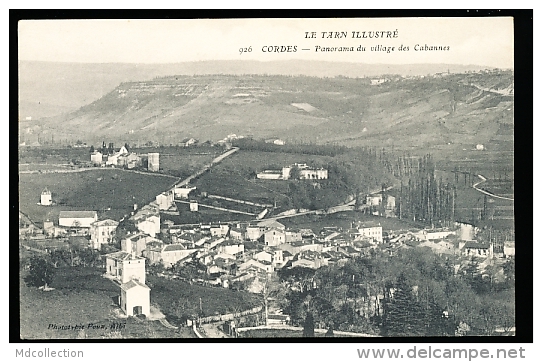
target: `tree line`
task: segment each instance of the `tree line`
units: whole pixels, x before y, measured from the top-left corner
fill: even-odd
[[[316,270],[299,267],[281,270],[279,274],[281,282],[289,286],[285,298],[281,301],[284,312],[290,315],[294,324],[303,325],[309,313],[318,327],[389,336],[453,336],[459,334],[484,335],[496,335],[498,327],[508,332],[515,324],[514,279],[514,259],[504,264],[504,280],[498,279],[499,269],[494,266],[479,271],[478,262],[473,259],[463,266],[457,268],[458,263],[453,256],[440,256],[421,248],[403,249],[393,256],[383,252],[375,252],[372,257],[355,258],[342,265],[329,265]]]

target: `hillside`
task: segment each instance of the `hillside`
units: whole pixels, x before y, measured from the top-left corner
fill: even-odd
[[[454,73],[483,69],[479,66],[436,64],[396,65],[314,61],[231,61],[217,60],[213,61],[187,62],[168,64],[89,63],[73,63],[30,61],[19,61],[19,103],[20,119],[49,117],[75,110],[107,94],[122,82],[151,80],[156,77],[172,75],[191,75],[224,74],[238,75],[253,74],[301,75],[323,77],[347,76],[352,77],[374,76],[381,74],[424,75],[449,70]]]
[[[81,139],[89,143],[101,143],[102,139],[119,142],[145,142],[150,140],[164,144],[176,144],[185,137],[216,141],[232,133],[263,138],[277,137],[289,142],[331,142],[349,145],[384,145],[404,148],[449,145],[471,149],[480,142],[490,149],[510,149],[513,139],[513,72],[508,72],[451,74],[444,77],[411,77],[389,76],[390,81],[377,85],[371,85],[371,78],[322,78],[299,76],[216,75],[200,76],[178,76],[158,78],[151,81],[125,82],[99,99],[71,113],[38,121],[20,122],[21,131],[20,138],[29,143],[39,135],[41,140]]]

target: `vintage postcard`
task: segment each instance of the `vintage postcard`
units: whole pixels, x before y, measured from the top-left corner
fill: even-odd
[[[508,17],[400,18],[112,20],[21,20],[18,25],[19,117],[18,122],[20,339],[27,340],[88,339],[228,339],[233,342],[251,339],[331,337],[351,338],[509,336],[516,335],[514,181],[514,18]],[[62,352],[39,350],[44,357]]]

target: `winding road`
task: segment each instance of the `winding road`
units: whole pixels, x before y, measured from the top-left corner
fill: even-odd
[[[472,187],[478,191],[486,195],[496,198],[506,200],[515,201],[513,200],[515,199],[502,196],[496,195],[487,191],[481,189],[477,187],[479,185],[487,181],[487,180],[484,176],[480,175],[477,175],[477,176],[480,180],[479,182],[475,183]]]

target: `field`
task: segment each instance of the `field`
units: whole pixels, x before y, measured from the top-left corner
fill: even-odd
[[[375,216],[353,211],[346,211],[325,215],[307,215],[281,219],[278,221],[287,227],[296,228],[309,228],[313,230],[313,232],[317,233],[324,227],[339,227],[343,229],[347,229],[351,227],[352,222],[356,221],[379,222],[384,231],[397,230],[403,230],[415,228],[424,228],[423,224],[411,222],[394,218],[388,218]]]
[[[332,157],[299,154],[275,152],[247,151],[241,150],[218,164],[209,172],[199,177],[195,184],[200,191],[206,191],[211,194],[260,203],[268,203],[273,204],[276,200],[278,209],[286,207],[287,199],[288,183],[281,180],[264,180],[256,179],[255,174],[266,169],[281,169],[285,166],[295,163],[306,163],[312,166],[323,166],[332,161]]]
[[[140,320],[124,317],[119,307],[115,305],[114,301],[120,290],[112,281],[101,277],[102,271],[94,268],[68,267],[58,269],[51,286],[54,290],[45,292],[34,287],[28,287],[23,280],[24,273],[20,278],[20,334],[22,339],[65,339],[88,338],[178,338],[194,337],[189,331],[181,329],[180,333],[162,326],[158,320]],[[52,325],[63,326],[84,326],[83,331],[54,329]],[[127,325],[119,330],[110,329],[113,322]],[[97,326],[103,325],[108,329],[100,329],[88,328],[90,324]]]
[[[96,210],[100,219],[107,218],[119,219],[133,210],[134,203],[145,205],[154,199],[156,195],[165,190],[175,182],[176,178],[162,175],[144,174],[116,169],[93,169],[80,172],[67,173],[19,174],[19,209],[30,217],[36,223],[40,224],[47,218],[58,224],[58,215],[61,210]],[[40,193],[46,187],[51,191],[56,205],[50,206],[37,205],[40,201]]]
[[[182,314],[193,315],[198,315],[200,308],[200,297],[203,315],[207,316],[247,310],[261,304],[260,297],[252,293],[235,291],[219,287],[206,287],[195,284],[191,285],[185,282],[178,280],[169,280],[153,275],[148,275],[147,280],[147,284],[151,289],[151,300],[156,304],[169,320],[174,322],[180,318]],[[180,306],[176,311],[175,305]]]

